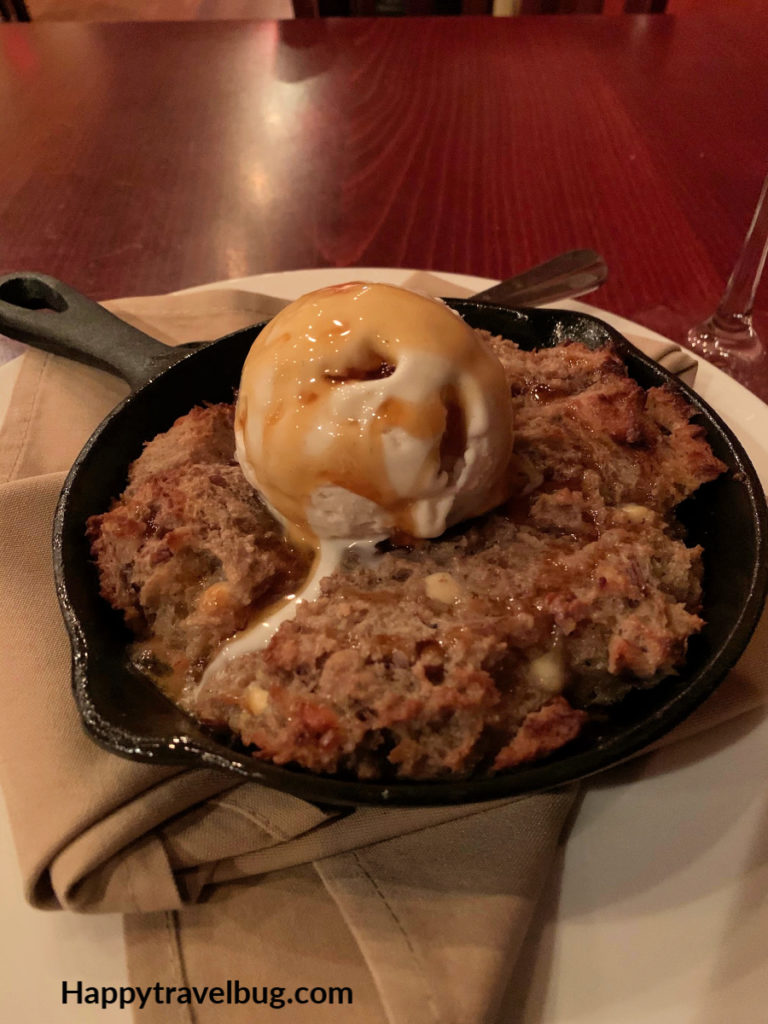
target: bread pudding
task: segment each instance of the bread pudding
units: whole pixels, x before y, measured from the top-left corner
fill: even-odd
[[[578,342],[532,351],[478,331],[479,344],[494,354],[503,374],[514,428],[507,436],[503,494],[496,478],[482,487],[495,498],[471,518],[447,516],[438,536],[416,536],[401,517],[375,544],[348,544],[328,572],[318,572],[318,558],[304,532],[294,530],[247,478],[235,453],[235,404],[196,407],[151,442],[130,468],[127,486],[108,512],[89,519],[88,531],[104,598],[122,614],[135,635],[130,659],[201,723],[262,759],[319,772],[363,778],[445,779],[492,773],[547,756],[574,739],[600,707],[621,700],[632,688],[656,686],[684,662],[688,639],[700,629],[702,550],[688,545],[674,511],[680,502],[723,471],[686,402],[673,387],[641,389],[611,347],[591,350]],[[274,623],[260,643],[242,649],[235,639],[258,622]]]

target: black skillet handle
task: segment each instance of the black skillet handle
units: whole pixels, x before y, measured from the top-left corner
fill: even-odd
[[[188,355],[193,346],[170,347],[161,343],[123,321],[77,291],[52,277],[32,272],[18,272],[0,276],[0,333],[34,347],[106,370],[120,376],[135,390],[169,366]]]

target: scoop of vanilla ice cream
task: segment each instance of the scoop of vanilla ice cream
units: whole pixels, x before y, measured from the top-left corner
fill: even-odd
[[[245,476],[283,519],[322,538],[382,538],[398,530],[417,537],[437,537],[450,525],[489,510],[507,497],[512,425],[509,389],[500,363],[476,332],[442,301],[390,285],[354,282],[309,293],[282,310],[257,337],[244,364],[235,417],[236,453]]]

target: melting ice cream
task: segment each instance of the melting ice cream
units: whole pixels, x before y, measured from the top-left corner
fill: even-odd
[[[354,282],[306,294],[279,313],[256,338],[244,365],[235,416],[236,454],[244,474],[291,533],[318,548],[312,573],[296,600],[316,598],[320,579],[334,571],[344,550],[353,543],[372,545],[395,534],[424,538],[438,537],[448,526],[488,511],[507,497],[512,428],[509,391],[502,367],[480,336],[442,301],[390,285]],[[263,645],[294,609],[290,602],[225,647],[212,665]]]
[[[500,363],[478,336],[453,310],[438,300],[390,285],[351,283],[310,293],[284,309],[257,338],[245,362],[235,417],[237,453],[243,472],[283,519],[321,538],[381,538],[397,530],[418,537],[436,537],[452,524],[488,510],[503,500],[511,445],[511,417],[508,387]]]

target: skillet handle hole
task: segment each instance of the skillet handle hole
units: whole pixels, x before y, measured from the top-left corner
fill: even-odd
[[[62,313],[68,309],[68,304],[65,298],[52,287],[43,281],[33,278],[18,277],[7,280],[0,285],[0,300],[17,307],[29,310],[39,310],[45,312]]]

